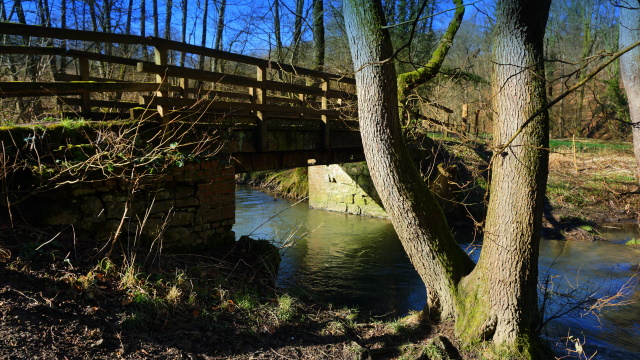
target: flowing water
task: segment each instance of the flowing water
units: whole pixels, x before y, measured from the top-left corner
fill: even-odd
[[[358,307],[362,313],[383,316],[399,316],[423,307],[426,300],[425,288],[406,256],[390,222],[386,220],[309,209],[306,202],[296,203],[245,187],[238,187],[236,194],[236,236],[251,234],[255,238],[274,239],[284,250],[278,281],[280,285],[295,293],[304,293],[337,306]],[[566,336],[571,335],[580,340],[589,356],[596,352],[594,359],[640,359],[640,287],[632,288],[637,278],[632,278],[640,262],[640,250],[622,244],[631,237],[638,237],[633,228],[621,229],[612,227],[602,234],[610,242],[572,242],[543,240],[541,244],[539,268],[541,279],[550,279],[553,293],[544,304],[548,316],[559,315],[573,303],[575,298],[592,299],[613,295],[626,286],[626,295],[611,301],[615,302],[628,301],[632,304],[608,309],[596,316],[582,311],[551,320],[547,329],[547,337],[557,342],[560,349],[575,348],[573,343],[566,344]],[[479,244],[467,244],[460,240],[462,246],[477,259]],[[462,239],[471,237],[460,234]]]

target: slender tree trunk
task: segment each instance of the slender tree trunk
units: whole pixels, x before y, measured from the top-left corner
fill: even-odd
[[[27,24],[26,19],[24,11],[21,0],[15,0],[14,3],[14,9],[16,14],[18,18],[19,23],[23,24]]]
[[[187,14],[188,0],[182,0],[182,31],[181,42],[186,43],[187,21]],[[185,65],[185,58],[186,54],[185,52],[181,52],[180,57],[180,66],[184,67]]]
[[[140,3],[140,22],[139,20],[140,26],[140,36],[145,37],[146,35],[146,0],[141,0]]]
[[[591,23],[593,5],[591,0],[583,2],[582,17],[583,24],[582,53],[582,59],[585,59],[589,56],[593,42],[591,35]],[[578,97],[576,123],[576,129],[578,129],[583,120],[585,87],[581,87],[578,91]],[[587,75],[585,70],[580,77],[580,81]]]
[[[313,0],[312,7],[313,5],[312,13],[313,21],[312,25],[313,31],[314,48],[313,65],[313,69],[322,71],[325,64],[325,38],[324,13],[323,0]]]
[[[158,38],[160,36],[159,33],[159,10],[158,0],[154,0],[152,1],[153,11],[153,17],[154,33],[154,37]]]
[[[172,14],[173,0],[166,0],[166,6],[165,10],[166,14],[165,19],[165,27],[164,38],[170,40],[171,38],[171,26]]]
[[[7,18],[6,5],[4,1],[5,0],[1,0],[0,3],[0,21],[7,21]]]
[[[636,176],[639,183],[640,181],[640,48],[638,46],[620,57],[620,72],[627,96],[629,107],[630,118],[632,125],[633,147],[637,165]],[[628,0],[622,3],[623,6],[620,11],[619,40],[620,48],[628,46],[640,39],[640,1],[636,0]]]
[[[296,5],[294,25],[293,38],[292,52],[291,61],[292,65],[298,65],[299,53],[299,47],[301,39],[302,33],[302,25],[304,5],[304,0],[296,0]]]
[[[460,298],[464,303],[463,320],[456,323],[456,327],[464,339],[491,337],[496,345],[508,345],[533,342],[539,318],[537,299],[538,259],[542,210],[548,171],[548,114],[546,113],[533,120],[515,140],[500,154],[494,156],[492,164],[490,194],[483,247],[477,266],[472,275],[464,279]],[[546,103],[543,41],[550,1],[499,0],[497,4],[497,23],[493,49],[495,60],[493,86],[494,132],[494,146],[499,147],[507,142],[529,117]]]
[[[217,50],[222,50],[222,42],[224,31],[225,20],[226,4],[226,0],[220,0],[220,4],[218,14],[216,29],[215,46],[213,47]],[[213,71],[223,72],[222,65],[217,58],[213,58]]]
[[[202,25],[202,29],[201,46],[204,47],[206,46],[207,31],[208,15],[208,10],[209,0],[203,0],[204,4],[203,13]],[[199,61],[199,68],[200,70],[204,70],[205,60],[205,56],[201,54]]]
[[[173,0],[166,0],[165,15],[165,27],[164,38],[168,40],[171,40],[171,26],[172,16]],[[173,56],[172,51],[168,51],[168,64],[171,65],[173,64]]]
[[[126,19],[125,30],[125,34],[130,35],[131,33],[131,26],[133,14],[133,0],[129,0],[128,3],[128,7],[126,11]]]
[[[277,62],[283,62],[283,49],[281,32],[280,17],[280,0],[274,0],[273,5],[273,9],[274,13],[273,20],[274,31],[275,41],[275,58]]]

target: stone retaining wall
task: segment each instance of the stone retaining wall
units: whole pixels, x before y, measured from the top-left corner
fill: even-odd
[[[308,170],[309,178],[309,206],[313,208],[367,216],[382,217],[388,217],[371,180],[366,162],[358,162],[332,165],[309,166]]]
[[[170,169],[165,175],[143,177],[132,193],[130,182],[122,178],[70,184],[36,195],[16,207],[15,212],[34,225],[46,225],[62,230],[72,228],[76,234],[104,242],[113,237],[119,227],[122,231],[121,240],[148,246],[154,244],[168,250],[180,250],[198,248],[215,248],[234,240],[232,229],[235,219],[235,191],[234,168],[211,159]]]

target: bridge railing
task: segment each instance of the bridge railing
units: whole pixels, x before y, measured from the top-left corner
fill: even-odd
[[[261,140],[260,148],[264,148],[268,117],[283,117],[321,119],[324,125],[324,146],[329,147],[329,121],[356,115],[355,79],[258,58],[159,38],[54,28],[10,23],[0,23],[0,35],[14,36],[16,44],[21,39],[40,39],[45,46],[21,46],[5,44],[0,46],[0,56],[16,56],[27,64],[21,68],[8,69],[4,62],[0,62],[5,71],[0,72],[0,99],[13,98],[19,99],[31,97],[55,99],[55,104],[62,109],[89,118],[104,118],[108,112],[123,117],[122,112],[138,107],[157,110],[158,118],[166,124],[184,111],[246,114],[256,116]],[[34,65],[36,57],[49,59],[38,64],[50,64],[48,71],[41,71],[44,75],[35,76]],[[213,58],[228,69],[233,68],[235,72],[204,70]],[[128,57],[110,55],[115,47],[132,56]],[[67,49],[74,44],[78,47],[95,48],[99,51]],[[179,56],[185,66],[173,65]],[[55,38],[61,46],[52,46]],[[147,55],[150,49],[154,52],[152,57]]]

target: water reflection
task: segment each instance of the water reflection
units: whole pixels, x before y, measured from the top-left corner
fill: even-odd
[[[329,301],[337,306],[359,307],[367,313],[379,315],[392,313],[396,315],[422,306],[427,301],[424,286],[409,261],[389,221],[381,219],[368,218],[332,212],[310,210],[306,202],[291,206],[292,202],[279,199],[275,201],[267,194],[247,189],[240,189],[236,191],[237,203],[237,223],[233,230],[239,235],[253,232],[253,236],[263,238],[286,239],[286,246],[279,274],[279,284],[295,291],[303,291],[323,301]],[[280,212],[281,214],[257,229],[266,220]]]
[[[238,236],[251,233],[254,237],[274,239],[286,246],[279,274],[279,284],[293,291],[301,291],[338,306],[356,306],[366,313],[377,315],[399,315],[413,309],[422,309],[426,296],[423,284],[407,258],[391,225],[387,220],[361,217],[309,209],[307,203],[294,204],[290,201],[279,199],[275,201],[270,195],[247,188],[239,188],[236,192],[236,225],[234,229]],[[571,242],[547,240],[541,242],[539,269],[541,277],[547,275],[554,280],[554,290],[558,293],[572,292],[576,296],[596,298],[613,295],[632,278],[640,261],[640,250],[621,245],[628,238],[634,234],[612,228],[604,237],[618,240],[611,242]],[[640,288],[636,287],[626,299],[635,303],[604,312],[601,316],[575,314],[549,323],[549,339],[559,339],[571,334],[585,340],[587,353],[592,354],[597,350],[597,359],[640,359]],[[551,314],[561,309],[552,305],[547,313]],[[554,299],[563,300],[566,296],[554,295]]]

